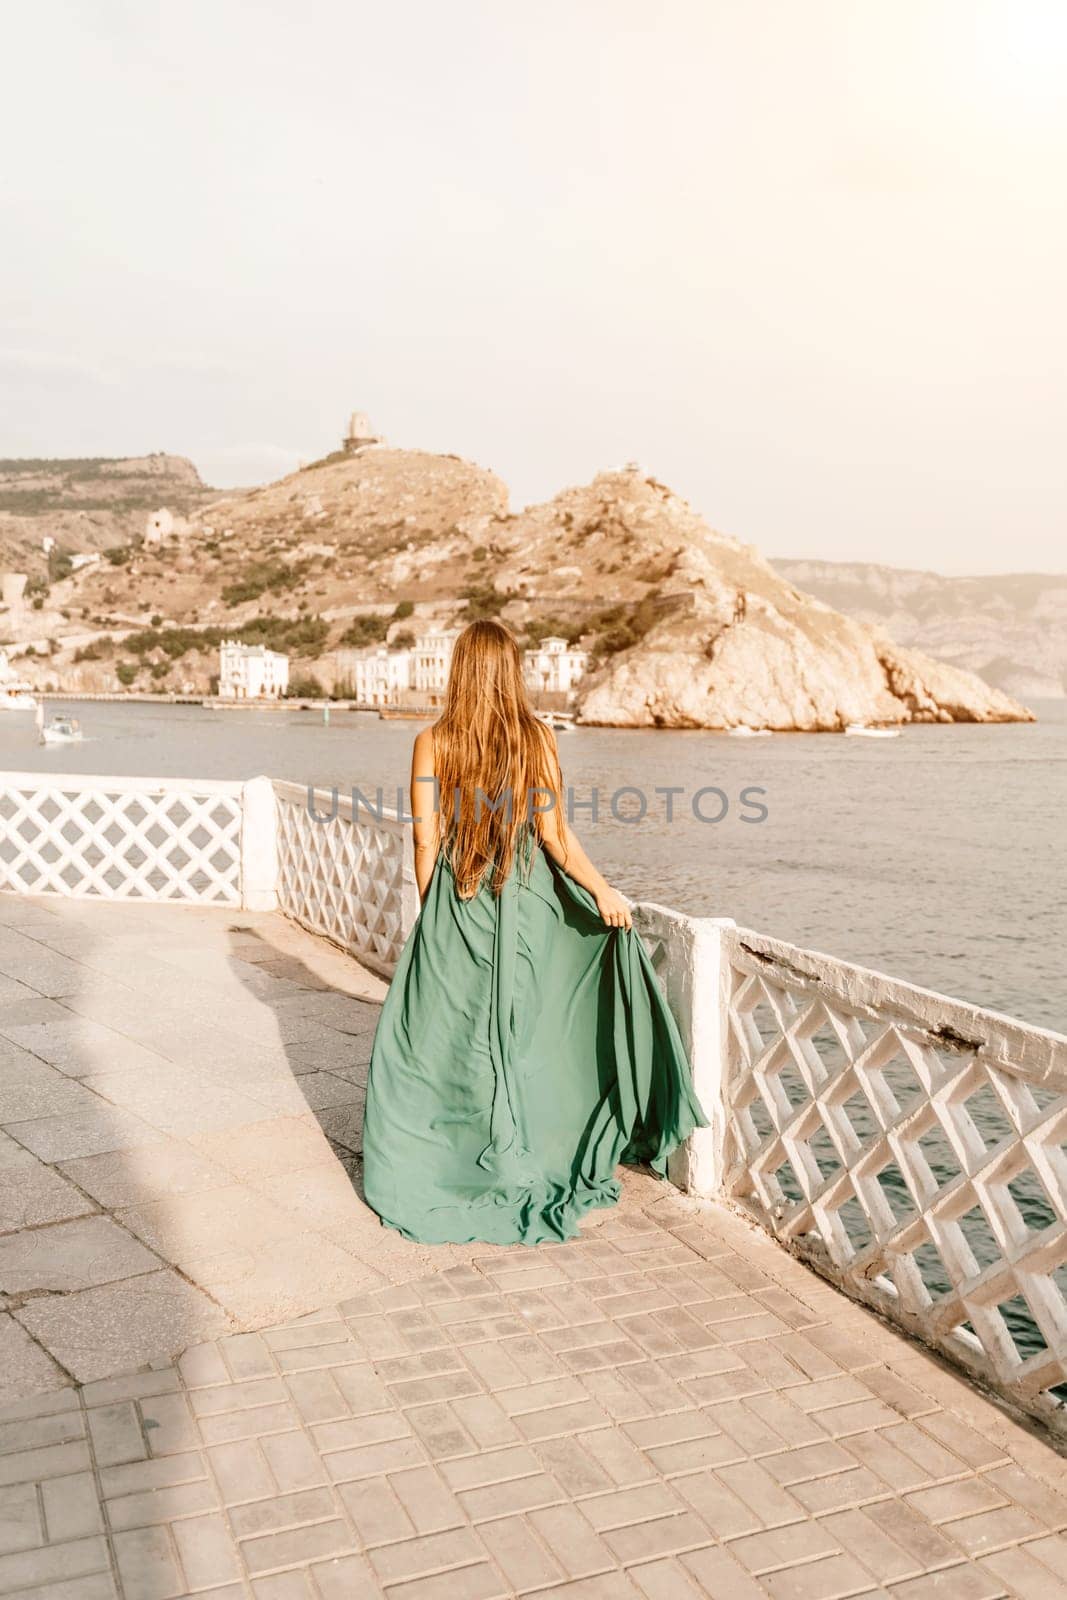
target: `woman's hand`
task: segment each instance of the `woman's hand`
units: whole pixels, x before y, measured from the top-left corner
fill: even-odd
[[[604,922],[609,926],[628,929],[632,928],[632,919],[629,904],[623,896],[606,884],[604,889],[596,895],[597,908]]]

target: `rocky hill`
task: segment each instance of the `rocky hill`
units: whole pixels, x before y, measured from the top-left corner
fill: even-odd
[[[804,560],[775,560],[772,565],[786,579],[830,605],[882,627],[903,644],[918,648],[937,658],[980,674],[986,681],[1008,693],[1026,698],[1062,698],[1067,692],[1067,575],[1029,574],[959,577],[860,563],[840,563]]]
[[[261,489],[213,500],[156,548],[135,545],[50,587],[31,622],[48,641],[30,664],[64,686],[207,687],[219,638],[228,633],[275,643],[292,654],[294,680],[313,674],[326,688],[343,675],[342,650],[383,639],[395,643],[428,624],[499,614],[529,643],[553,632],[583,640],[593,654],[593,670],[583,684],[578,710],[586,721],[635,726],[729,727],[742,721],[782,729],[838,729],[851,721],[1018,720],[1030,713],[973,676],[895,645],[888,636],[800,592],[753,549],[710,529],[678,495],[634,467],[606,473],[539,506],[510,513],[506,486],[493,474],[458,458],[377,446],[337,454]]]
[[[0,564],[5,569],[43,575],[47,565],[41,541],[49,535],[64,552],[75,554],[127,544],[142,532],[147,513],[166,505],[176,514],[187,515],[215,495],[201,480],[193,463],[184,458],[161,453],[136,458],[0,459]]]

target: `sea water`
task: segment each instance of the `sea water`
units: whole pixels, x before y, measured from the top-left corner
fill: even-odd
[[[794,734],[747,741],[700,731],[581,729],[559,734],[559,749],[577,832],[602,871],[626,893],[700,915],[726,916],[764,933],[856,962],[1039,1025],[1065,1030],[1067,1015],[1065,860],[1067,856],[1067,702],[1049,702],[1034,725],[908,727],[894,740]],[[406,793],[411,741],[418,724],[335,710],[325,726],[321,711],[265,710],[95,702],[56,706],[78,714],[86,737],[78,745],[39,746],[31,713],[0,712],[0,766],[5,770],[240,779],[262,773],[318,786],[357,787],[374,803],[379,787],[386,805]]]

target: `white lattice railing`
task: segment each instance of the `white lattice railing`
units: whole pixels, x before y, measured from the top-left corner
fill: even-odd
[[[242,906],[249,909],[280,909],[309,930],[329,937],[379,973],[391,974],[418,907],[408,829],[392,811],[376,815],[363,805],[354,815],[351,799],[260,776],[246,782],[1,773],[0,778],[0,890],[19,893]]]
[[[724,1194],[834,1282],[967,1366],[972,1373],[1056,1425],[1063,1412],[1056,1392],[1067,1380],[1067,1039],[734,926],[643,904],[634,912],[690,1051],[696,1088],[711,1122],[676,1156],[671,1175],[692,1192]],[[388,977],[418,910],[408,829],[393,813],[353,812],[351,800],[262,777],[244,783],[0,773],[0,888],[8,892],[277,908]]]
[[[695,1137],[675,1176],[690,1188],[726,1194],[779,1239],[843,1288],[966,1366],[974,1375],[1059,1426],[1063,1412],[1056,1392],[1067,1380],[1067,1038],[724,923],[686,919],[656,907],[640,907],[638,920],[691,1049],[697,1088],[713,1126]]]
[[[0,773],[0,888],[23,893],[163,901],[190,901],[220,905],[241,904],[243,788],[239,783]]]
[[[418,909],[409,829],[392,811],[360,805],[354,813],[351,797],[277,781],[274,785],[277,806],[278,906],[302,926],[332,939],[372,969],[387,976],[392,972]]]

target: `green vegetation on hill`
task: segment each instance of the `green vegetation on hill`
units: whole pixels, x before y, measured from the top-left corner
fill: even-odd
[[[463,614],[464,622],[470,622],[498,617],[514,596],[509,592],[499,592],[491,582],[478,581],[469,583],[461,590],[462,597],[466,599],[468,604]]]
[[[238,627],[206,627],[148,628],[129,634],[121,646],[143,660],[157,650],[175,662],[191,651],[217,650],[223,638],[234,638],[246,644],[258,644],[293,655],[312,657],[320,655],[328,637],[328,624],[319,617],[290,618],[258,617]]]
[[[80,511],[132,512],[153,510],[158,507],[164,491],[162,486],[152,494],[141,490],[125,494],[117,492],[107,496],[88,496],[80,494],[65,503],[63,488],[58,491],[53,487],[44,487],[32,490],[7,489],[0,485],[0,510],[19,516],[31,516],[61,508],[66,504]],[[165,492],[174,500],[173,490],[168,487]]]
[[[51,475],[59,474],[80,478],[98,477],[105,467],[114,467],[119,458],[0,458],[0,476],[27,476],[47,473]]]
[[[261,561],[249,564],[235,581],[222,587],[221,598],[225,604],[232,607],[258,598],[265,593],[278,594],[298,587],[308,572],[310,565],[308,561],[290,564],[282,562]]]
[[[182,511],[201,500],[205,491],[189,463],[179,458],[170,458],[174,465],[159,471],[160,456],[135,458],[117,457],[63,458],[0,458],[0,511],[25,517],[66,509],[97,512],[128,513],[154,509],[164,500]],[[151,470],[145,464],[148,460],[157,463]]]
[[[325,698],[325,691],[321,683],[313,675],[307,674],[298,677],[291,682],[286,691],[286,698],[314,699]]]
[[[547,637],[565,638],[570,643],[574,643],[586,629],[587,624],[577,624],[572,620],[565,620],[555,616],[541,616],[528,621],[522,641],[525,648],[531,649],[538,648]]]
[[[341,646],[359,648],[385,640],[389,625],[389,618],[371,614],[355,616],[338,641]]]
[[[621,603],[602,609],[587,622],[587,630],[597,635],[594,646],[594,656],[602,657],[616,654],[640,642],[663,613],[655,595],[649,595],[635,603]]]

